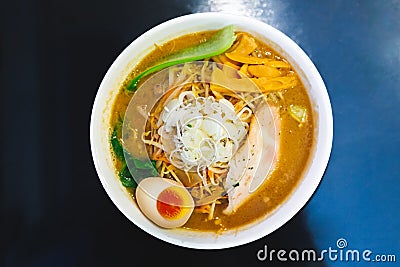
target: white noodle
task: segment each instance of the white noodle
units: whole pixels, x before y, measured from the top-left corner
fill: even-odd
[[[213,201],[211,204],[210,211],[208,216],[208,220],[212,220],[213,218],[215,209],[216,201]]]
[[[246,107],[245,107],[243,108],[242,108],[240,112],[236,115],[243,121],[245,121],[249,119],[252,115],[252,110],[250,108]],[[247,112],[247,116],[246,114]]]

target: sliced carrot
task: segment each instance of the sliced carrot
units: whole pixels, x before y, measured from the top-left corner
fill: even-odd
[[[239,92],[260,92],[256,85],[247,77],[243,78],[236,78],[227,76],[224,72],[225,71],[215,68],[212,73],[211,78],[211,82],[210,89],[214,92],[226,93]]]
[[[157,153],[153,154],[153,160],[160,160],[166,163],[170,164],[170,163],[169,159],[166,158],[164,154],[165,153],[158,153],[156,154]]]
[[[290,64],[284,61],[274,60],[272,61],[270,61],[266,63],[268,65],[275,68],[283,68],[288,69],[286,68],[291,68]]]
[[[245,75],[249,77],[253,76],[248,70],[249,65],[247,64],[243,64],[240,69],[239,71]]]
[[[263,93],[267,93],[269,92],[292,88],[297,85],[298,81],[296,77],[294,76],[286,76],[284,77],[278,77],[270,79],[265,77],[257,78],[252,78],[252,79],[260,88],[260,89]]]
[[[246,34],[241,34],[238,40],[238,45],[232,50],[229,52],[232,53],[244,55],[248,55],[254,51],[257,47],[257,45],[255,39]]]
[[[261,77],[266,77],[270,78],[277,77],[281,76],[281,72],[276,68],[272,67],[268,65],[250,65],[248,68],[248,72],[252,75],[260,78]]]
[[[245,63],[250,64],[264,64],[269,62],[270,60],[266,58],[261,58],[245,55],[240,54],[236,53],[225,53],[226,57],[227,57],[232,60],[238,62],[245,64]]]
[[[218,56],[220,61],[224,64],[229,66],[235,69],[240,69],[239,63],[234,61],[230,59],[226,56],[223,54],[222,54]]]

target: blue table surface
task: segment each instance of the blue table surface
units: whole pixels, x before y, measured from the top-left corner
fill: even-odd
[[[266,245],[271,249],[312,249],[319,251],[330,248],[338,249],[337,239],[346,239],[348,249],[363,251],[371,249],[372,255],[396,255],[396,263],[382,263],[370,262],[366,266],[395,266],[400,260],[400,180],[400,1],[299,1],[255,0],[141,1],[44,1],[25,0],[8,3],[0,12],[1,32],[1,121],[2,130],[0,134],[1,160],[1,255],[2,266],[115,266],[142,263],[154,263],[159,259],[187,265],[197,261],[207,264],[252,265],[267,265],[269,261],[260,261],[255,254]],[[209,11],[219,11],[255,17],[277,28],[293,39],[311,58],[324,80],[331,100],[334,122],[334,140],[330,161],[319,187],[305,208],[287,224],[270,235],[247,245],[218,251],[201,251],[186,249],[165,243],[148,235],[128,221],[115,207],[104,191],[97,177],[90,155],[88,132],[91,108],[98,86],[111,63],[128,44],[146,30],[168,19],[185,14]],[[296,263],[301,266],[341,266],[361,263],[327,259],[319,262],[301,261]],[[293,266],[294,262],[281,262],[275,258],[272,265]]]

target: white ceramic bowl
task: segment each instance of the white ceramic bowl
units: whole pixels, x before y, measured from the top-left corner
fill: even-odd
[[[333,134],[333,122],[330,101],[323,81],[316,68],[309,58],[298,45],[283,33],[264,23],[251,18],[219,13],[199,13],[176,18],[163,23],[144,33],[130,44],[118,57],[109,69],[100,86],[93,106],[90,129],[90,136],[92,155],[99,178],[108,195],[123,214],[136,225],[148,233],[160,239],[173,244],[185,247],[204,249],[218,249],[232,247],[248,243],[265,236],[282,226],[294,216],[307,202],[311,198],[323,175],[330,156]],[[119,88],[126,76],[142,58],[153,49],[154,43],[161,44],[176,37],[192,32],[219,29],[232,23],[236,30],[241,30],[251,33],[262,40],[276,50],[289,61],[299,74],[307,89],[312,102],[316,128],[315,133],[315,143],[312,161],[309,165],[301,182],[287,200],[271,214],[256,222],[239,229],[218,234],[203,232],[197,232],[180,229],[169,230],[160,228],[148,220],[141,212],[136,204],[129,196],[120,183],[113,168],[112,157],[108,140],[110,114],[112,105]]]

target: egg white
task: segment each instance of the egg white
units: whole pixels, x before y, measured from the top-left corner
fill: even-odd
[[[172,180],[164,178],[158,177],[150,177],[146,178],[139,182],[135,195],[138,205],[144,215],[156,224],[164,228],[176,228],[181,226],[185,224],[189,218],[193,211],[194,207],[194,202],[192,197],[188,191],[184,187],[178,183]],[[182,216],[178,216],[178,218],[166,218],[161,215],[158,211],[157,206],[157,199],[161,192],[171,187],[178,187],[183,190],[178,191],[188,195],[182,196],[185,201],[184,206],[181,207],[183,214]]]

